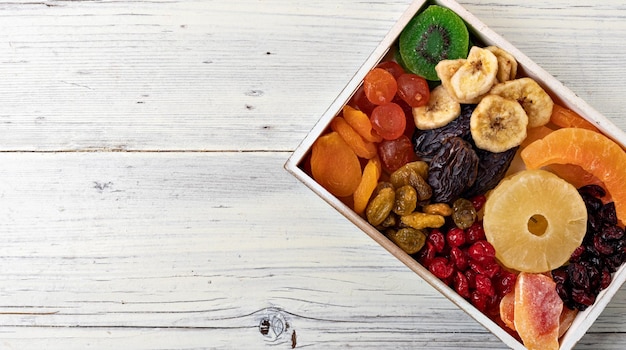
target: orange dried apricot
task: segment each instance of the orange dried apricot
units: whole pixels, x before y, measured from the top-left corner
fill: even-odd
[[[348,124],[365,140],[371,142],[382,142],[382,137],[375,132],[372,128],[371,122],[367,114],[348,105],[343,107],[343,117]]]
[[[378,157],[370,158],[364,168],[361,181],[353,194],[354,202],[354,211],[359,215],[363,214],[371,196],[375,189],[378,183],[378,181],[382,172],[382,166]]]
[[[337,132],[331,132],[318,138],[312,145],[310,163],[312,176],[318,183],[334,195],[338,197],[344,197],[352,195],[361,181],[362,175],[360,162],[358,157],[350,147]]]
[[[570,127],[583,128],[594,131],[599,132],[599,131],[594,125],[572,110],[556,104],[554,104],[550,120],[555,125],[566,128]]]
[[[377,155],[377,147],[373,142],[369,142],[365,140],[347,123],[343,117],[337,116],[332,120],[330,125],[332,130],[338,133],[356,154],[361,158],[370,159]]]

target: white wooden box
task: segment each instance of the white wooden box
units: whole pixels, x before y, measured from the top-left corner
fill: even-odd
[[[327,128],[331,121],[342,109],[359,87],[365,75],[383,59],[398,38],[402,30],[414,16],[429,4],[436,4],[449,8],[463,18],[472,34],[485,45],[496,45],[511,53],[518,61],[519,75],[533,78],[549,93],[556,102],[575,111],[597,126],[605,134],[626,148],[626,134],[582,100],[561,83],[453,0],[437,0],[433,1],[415,0],[401,17],[351,80],[323,114],[318,122],[290,157],[285,166],[287,170],[407,266],[503,341],[508,346],[513,349],[526,349],[520,342],[433,275],[412,257],[408,255],[362,218],[321,186],[303,170],[303,163],[313,143]],[[600,293],[595,303],[583,312],[579,313],[571,327],[561,339],[560,350],[571,350],[601,313],[626,280],[626,268],[624,264],[614,275],[611,285]]]

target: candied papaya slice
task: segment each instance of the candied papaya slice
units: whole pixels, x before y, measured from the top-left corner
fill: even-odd
[[[331,122],[331,129],[339,134],[353,151],[354,151],[357,156],[366,159],[370,159],[377,155],[377,147],[373,142],[369,142],[365,140],[347,123],[343,117],[337,116]]]
[[[588,129],[596,132],[600,132],[594,125],[572,110],[556,104],[554,104],[550,120],[555,125],[566,128],[571,127]]]
[[[348,124],[365,140],[371,142],[382,142],[382,137],[373,130],[371,122],[367,114],[348,105],[343,107],[343,117]]]
[[[623,224],[626,219],[626,189],[623,185],[626,181],[626,153],[619,144],[600,133],[581,128],[563,128],[554,131],[543,138],[528,145],[520,154],[527,168],[536,169],[552,164],[573,164],[579,166],[602,182],[614,200],[618,218]]]
[[[514,320],[515,328],[523,341],[524,345],[530,350],[558,350],[559,346],[558,342],[560,319],[563,307],[563,302],[556,291],[556,285],[552,278],[542,274],[534,274],[522,272],[518,276],[515,289],[514,314]]]
[[[312,145],[310,163],[312,176],[317,182],[335,196],[340,197],[352,196],[361,181],[362,175],[360,162],[356,154],[338,133],[333,131],[318,138]]]
[[[377,185],[382,172],[382,166],[379,158],[377,156],[368,160],[368,161],[364,168],[361,181],[353,194],[354,202],[354,211],[360,215],[364,213],[370,198]]]

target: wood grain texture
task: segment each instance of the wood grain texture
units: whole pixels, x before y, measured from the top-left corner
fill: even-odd
[[[283,170],[285,160],[411,2],[407,0],[381,1],[177,0],[43,1],[0,1],[0,238],[0,349],[255,349],[259,348],[466,349],[503,348],[503,344]],[[460,1],[464,6],[624,130],[626,119],[621,115],[626,76],[620,62],[626,55],[626,7],[622,1],[500,1]],[[626,339],[626,292],[622,288],[576,349],[622,349]]]

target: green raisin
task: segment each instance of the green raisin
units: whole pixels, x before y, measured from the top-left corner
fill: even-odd
[[[472,203],[468,199],[460,198],[453,202],[453,211],[452,218],[457,227],[463,229],[467,229],[476,221],[477,215],[476,211]]]

